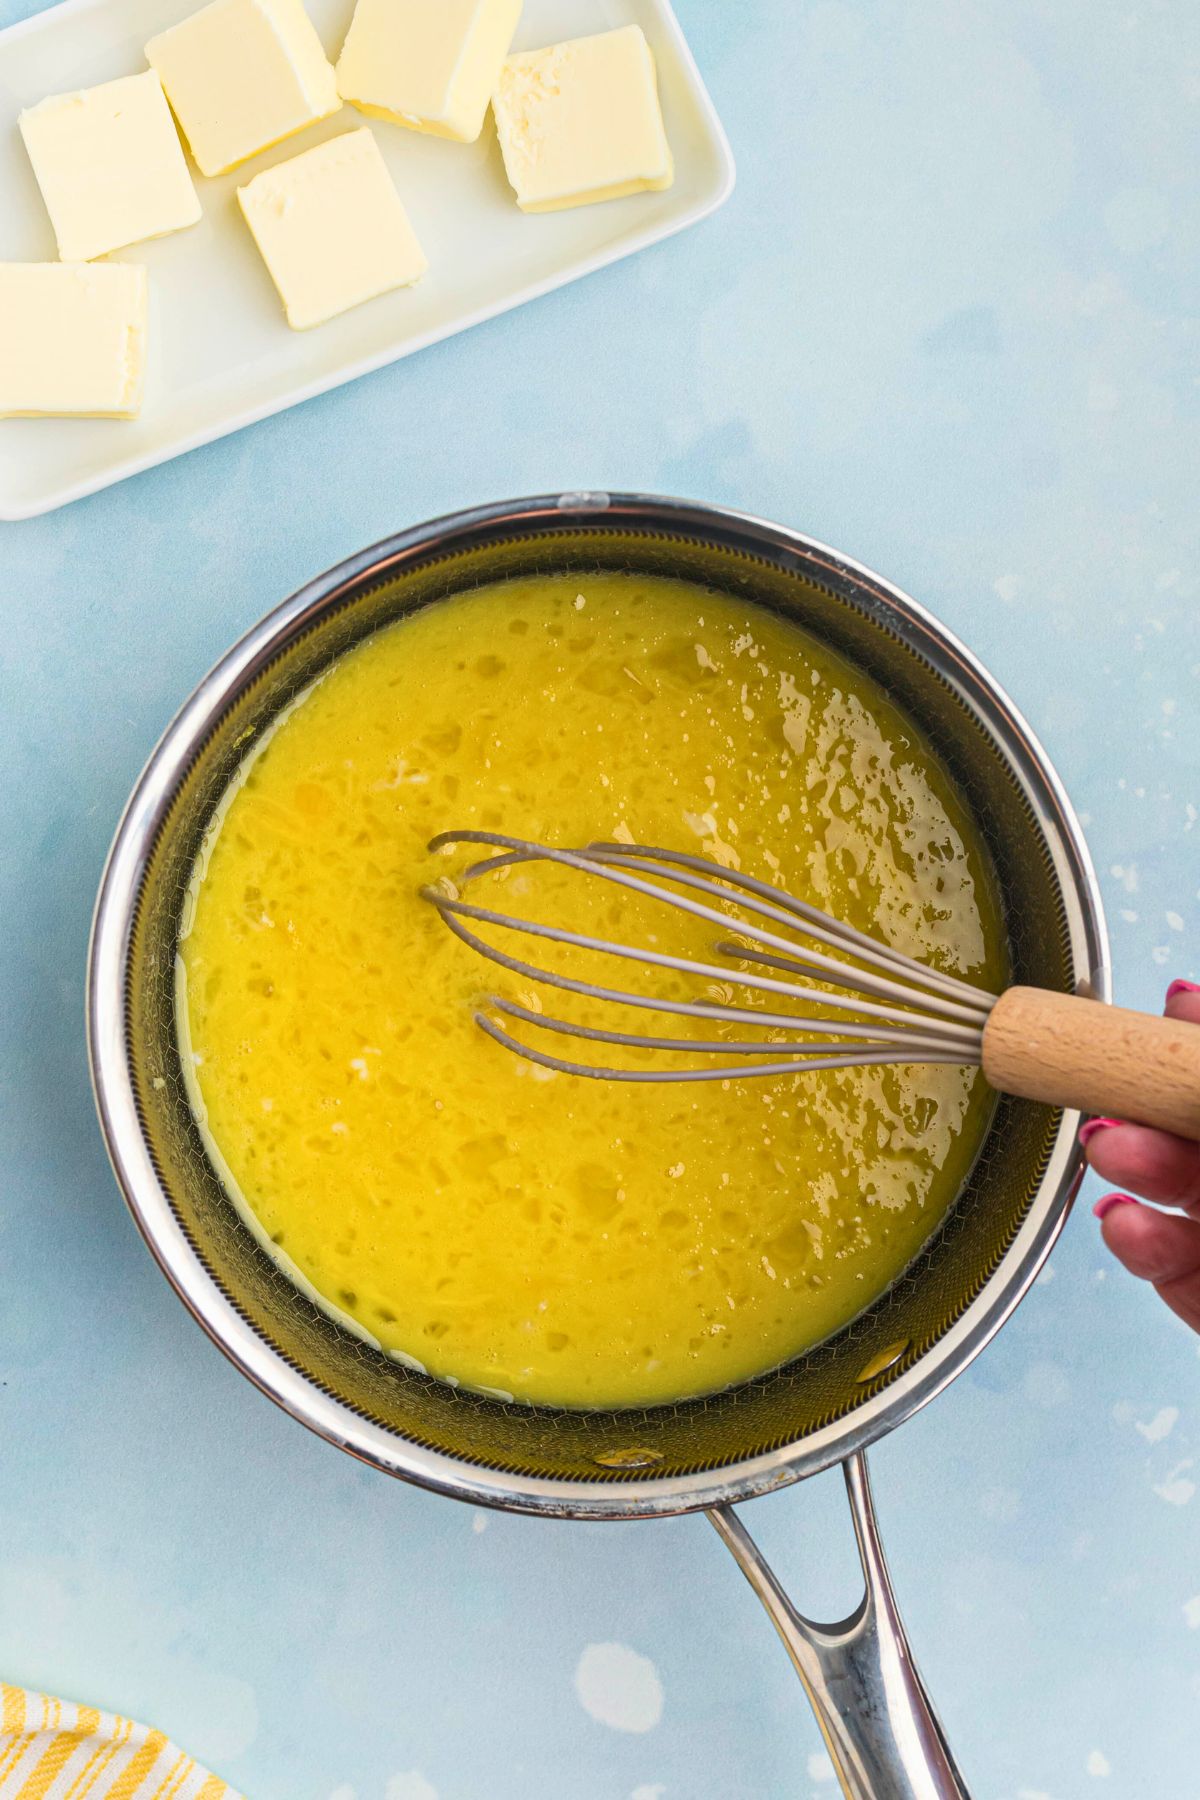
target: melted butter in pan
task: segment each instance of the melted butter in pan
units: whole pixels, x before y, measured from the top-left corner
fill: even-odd
[[[249,762],[204,850],[181,947],[182,1033],[206,1127],[228,1185],[290,1268],[383,1346],[444,1378],[538,1402],[590,1406],[650,1405],[718,1389],[776,1366],[839,1329],[892,1282],[946,1213],[977,1151],[991,1107],[980,1077],[957,1067],[886,1067],[697,1086],[618,1085],[549,1076],[491,1044],[472,1023],[472,1009],[489,990],[539,1004],[539,991],[490,967],[453,938],[417,889],[462,864],[428,856],[427,840],[446,827],[484,827],[571,845],[609,836],[691,850],[778,885],[934,965],[989,987],[1003,979],[1003,936],[986,856],[962,804],[927,744],[875,685],[784,619],[685,583],[596,575],[512,581],[430,608],[383,631],[335,666]],[[714,929],[562,871],[519,869],[472,889],[473,900],[713,961]],[[617,986],[640,980],[628,965],[579,963],[573,972]],[[631,1030],[690,1029],[605,1008],[605,1024]],[[541,988],[540,1005],[589,1020],[587,1007]]]

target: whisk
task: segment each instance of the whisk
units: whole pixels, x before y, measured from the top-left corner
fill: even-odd
[[[723,1081],[883,1064],[980,1066],[993,1089],[1054,1105],[1137,1120],[1187,1137],[1200,1139],[1200,1027],[1035,987],[1013,985],[998,996],[931,967],[773,886],[700,857],[664,848],[609,841],[565,850],[496,832],[466,829],[441,833],[429,843],[432,852],[456,845],[484,846],[494,853],[451,880],[421,890],[460,941],[513,975],[586,999],[721,1027],[771,1032],[771,1039],[655,1034],[585,1025],[493,993],[475,1009],[475,1021],[497,1044],[542,1067],[574,1076],[635,1083]],[[560,865],[719,927],[714,963],[524,918],[464,899],[469,884],[504,868],[541,862]],[[765,997],[773,1008],[607,987],[525,961],[482,937],[474,926],[496,929]],[[632,1068],[568,1059],[514,1035],[501,1020],[591,1045],[704,1058]]]

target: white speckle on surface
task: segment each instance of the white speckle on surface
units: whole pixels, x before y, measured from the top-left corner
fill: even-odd
[[[1170,947],[1166,945],[1154,947],[1151,952],[1152,959],[1156,965],[1161,967],[1166,965],[1171,955]]]
[[[1020,1509],[1020,1494],[1015,1488],[995,1487],[984,1492],[980,1500],[980,1511],[989,1519],[999,1523],[1010,1523],[1018,1516]]]
[[[1180,1416],[1178,1407],[1168,1406],[1159,1409],[1151,1420],[1145,1423],[1136,1421],[1136,1429],[1148,1443],[1157,1443],[1163,1441],[1170,1435]]]
[[[476,1511],[472,1521],[472,1530],[474,1534],[479,1535],[486,1531],[489,1523],[487,1516],[481,1511]]]
[[[1047,1362],[1034,1363],[1027,1371],[1021,1387],[1024,1397],[1032,1404],[1049,1409],[1065,1403],[1069,1395],[1069,1385],[1065,1373],[1058,1365]]]
[[[661,1784],[643,1784],[634,1789],[630,1796],[630,1800],[661,1800],[668,1790]]]
[[[1110,413],[1117,410],[1120,400],[1119,389],[1113,384],[1098,378],[1092,378],[1087,385],[1087,408],[1094,413]]]
[[[1077,309],[1082,317],[1096,317],[1122,298],[1122,289],[1117,277],[1111,273],[1105,273],[1098,278],[1084,284],[1078,294]]]
[[[418,1771],[401,1772],[387,1781],[385,1792],[385,1800],[438,1800],[437,1789]]]
[[[1108,1777],[1111,1773],[1111,1766],[1102,1752],[1098,1750],[1092,1750],[1088,1755],[1085,1766],[1088,1774],[1097,1777]]]
[[[1114,1404],[1111,1415],[1117,1424],[1124,1425],[1134,1422],[1135,1410],[1130,1402],[1123,1400]]]
[[[1166,196],[1153,189],[1123,187],[1113,195],[1104,210],[1104,222],[1110,239],[1117,249],[1126,254],[1137,255],[1161,243],[1167,237],[1170,225],[1170,211]]]
[[[1189,1458],[1176,1465],[1162,1483],[1154,1485],[1153,1492],[1167,1503],[1177,1506],[1183,1506],[1191,1501],[1196,1491],[1196,1485],[1184,1472],[1193,1466],[1194,1459]]]
[[[1198,1594],[1185,1603],[1182,1609],[1186,1623],[1189,1629],[1200,1630],[1200,1594]]]
[[[661,1720],[664,1703],[663,1691],[655,1665],[645,1656],[623,1644],[608,1642],[587,1645],[581,1654],[574,1678],[576,1694],[585,1711],[598,1722],[620,1731],[640,1733],[651,1730]]]
[[[809,1779],[816,1784],[830,1783],[836,1779],[835,1771],[831,1760],[825,1752],[817,1752],[808,1756],[806,1768]]]
[[[1125,865],[1113,863],[1110,869],[1110,873],[1114,880],[1118,881],[1127,893],[1137,893],[1139,888],[1139,876],[1136,864]]]
[[[1138,922],[1138,913],[1131,909],[1126,908],[1121,910],[1119,915],[1124,922],[1133,924]]]
[[[1011,574],[1006,574],[997,578],[993,584],[993,590],[1001,600],[1008,604],[1012,603],[1017,599],[1020,589],[1020,584],[1017,577]]]
[[[816,59],[851,57],[861,49],[868,30],[866,23],[853,7],[840,4],[835,0],[823,0],[805,11],[802,41],[806,52]]]
[[[1018,1790],[1016,1800],[1052,1800],[1052,1796],[1042,1790],[1033,1790],[1024,1787]]]
[[[1165,917],[1168,925],[1170,929],[1176,932],[1183,932],[1185,928],[1182,916],[1178,913],[1174,911],[1167,911]]]
[[[355,1790],[347,1784],[342,1784],[333,1790],[328,1800],[356,1800]]]

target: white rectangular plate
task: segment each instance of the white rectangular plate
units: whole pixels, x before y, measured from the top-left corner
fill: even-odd
[[[205,214],[199,226],[119,253],[150,268],[150,346],[144,407],[138,420],[0,420],[0,519],[20,519],[54,508],[356,377],[553,289],[690,225],[720,205],[733,186],[733,164],[727,141],[667,0],[526,0],[516,46],[531,47],[631,22],[641,24],[657,60],[664,117],[677,164],[671,189],[556,214],[526,216],[519,211],[505,178],[490,116],[476,145],[460,146],[365,118],[350,107],[217,180],[194,175]],[[430,262],[430,273],[415,287],[385,295],[309,332],[292,333],[237,206],[234,190],[254,173],[322,139],[366,123],[374,130]],[[144,68],[143,45],[150,36],[194,10],[200,0],[70,0],[0,33],[0,260],[53,260],[55,241],[15,124],[18,111],[50,94],[90,85]],[[354,0],[309,0],[308,9],[331,57],[337,56]]]

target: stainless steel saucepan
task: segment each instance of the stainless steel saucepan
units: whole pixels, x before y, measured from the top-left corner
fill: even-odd
[[[311,1429],[380,1469],[459,1499],[546,1516],[620,1520],[706,1509],[772,1618],[808,1692],[845,1794],[861,1800],[947,1800],[967,1794],[908,1649],[879,1542],[863,1451],[924,1404],[969,1363],[1009,1316],[1049,1252],[1083,1171],[1075,1115],[1002,1099],[983,1150],[950,1215],[903,1277],[849,1328],[784,1368],[707,1401],[635,1411],[580,1412],[502,1404],[404,1369],[338,1326],[285,1279],[242,1223],[206,1159],[181,1080],[175,1036],[175,968],[181,909],[194,856],[215,807],[252,741],[331,659],[406,612],[505,576],[614,569],[695,579],[792,617],[879,680],[935,744],[972,809],[999,871],[1015,981],[1107,998],[1105,930],[1097,885],[1078,826],[1055,774],[1019,714],[975,659],[918,605],[867,569],[790,530],[715,508],[644,496],[570,493],[478,508],[399,533],[314,580],[248,633],[199,684],[157,746],[124,812],[100,887],[89,964],[88,1034],[97,1105],[115,1171],[139,1227],[166,1276],[213,1340],[258,1387]],[[816,1625],[794,1610],[748,1536],[734,1505],[841,1462],[866,1583],[862,1605],[840,1624]]]

